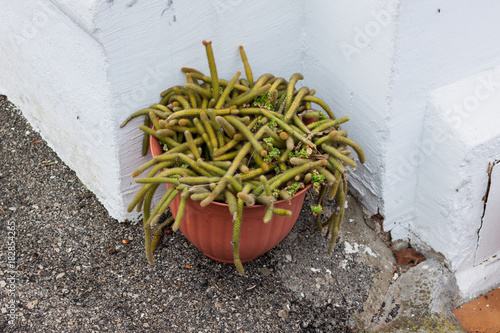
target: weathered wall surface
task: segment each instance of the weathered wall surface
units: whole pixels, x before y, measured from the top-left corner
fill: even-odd
[[[400,14],[397,19],[396,47],[390,95],[391,112],[389,123],[390,133],[388,140],[386,165],[387,169],[382,187],[384,192],[384,202],[385,228],[393,231],[393,237],[404,237],[416,217],[415,202],[419,167],[423,162],[419,159],[426,147],[421,144],[426,106],[432,91],[500,64],[500,37],[497,33],[499,26],[494,14],[500,11],[500,3],[492,0],[479,3],[470,0],[450,1],[418,1],[402,0],[400,4]]]
[[[385,178],[386,168],[387,143],[389,132],[390,103],[388,101],[391,91],[391,79],[395,46],[396,18],[399,10],[397,1],[379,1],[364,0],[352,2],[340,1],[324,1],[311,3],[305,17],[308,29],[307,48],[307,55],[304,59],[305,84],[313,84],[319,95],[327,101],[338,116],[349,116],[351,120],[344,125],[352,138],[362,146],[366,153],[367,161],[364,165],[359,165],[351,177],[352,188],[357,191],[367,211],[373,215],[379,211],[384,212],[383,182]]]
[[[412,221],[410,230],[413,237],[423,240],[435,250],[443,254],[448,261],[451,269],[456,272],[457,282],[461,289],[471,295],[478,294],[484,290],[485,285],[493,286],[498,284],[498,273],[500,269],[500,261],[496,257],[500,254],[498,212],[500,201],[497,193],[500,188],[495,167],[496,162],[500,161],[500,135],[498,125],[500,121],[500,66],[479,73],[438,89],[432,93],[429,101],[423,133],[421,163],[418,173],[418,184],[416,196],[416,218]]]

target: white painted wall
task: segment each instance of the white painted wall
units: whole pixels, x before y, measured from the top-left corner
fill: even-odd
[[[118,180],[120,167],[117,157],[116,145],[113,139],[115,130],[112,125],[111,113],[113,98],[109,89],[106,55],[96,39],[70,17],[64,14],[57,5],[49,1],[8,1],[2,3],[0,14],[0,91],[8,96],[11,101],[22,109],[23,113],[35,129],[39,130],[48,143],[69,166],[76,171],[78,176],[100,199],[114,216],[121,216],[122,200]]]
[[[350,116],[350,121],[342,126],[348,130],[351,138],[362,146],[366,154],[366,163],[358,166],[356,172],[350,175],[351,187],[357,191],[367,211],[373,215],[379,210],[384,211],[383,189],[382,185],[386,170],[386,164],[389,108],[388,97],[391,91],[391,72],[393,64],[395,42],[393,37],[396,29],[395,22],[399,10],[397,1],[346,1],[312,1],[305,12],[308,30],[307,49],[304,65],[305,84],[316,88],[318,96],[325,99],[337,116]]]
[[[201,40],[212,40],[220,77],[230,78],[236,70],[242,69],[237,47],[243,43],[256,76],[267,72],[286,77],[301,71],[306,79],[299,83],[311,87],[332,106],[337,115],[352,118],[345,126],[353,139],[364,147],[368,160],[351,175],[351,188],[358,193],[368,213],[380,212],[385,217],[384,228],[391,231],[394,239],[410,238],[430,245],[444,254],[455,271],[464,297],[479,291],[469,277],[475,274],[487,282],[478,285],[485,290],[500,280],[494,274],[496,265],[478,265],[458,254],[478,246],[471,233],[477,232],[477,202],[464,206],[460,214],[452,209],[467,198],[477,199],[484,184],[484,171],[473,177],[465,172],[476,161],[478,170],[484,170],[485,157],[494,158],[488,147],[497,139],[493,128],[491,138],[479,142],[452,129],[446,133],[457,136],[460,145],[437,145],[436,151],[441,151],[459,164],[446,164],[442,158],[437,170],[432,158],[427,158],[429,146],[424,144],[431,128],[447,128],[444,105],[462,97],[459,87],[465,86],[490,68],[500,65],[500,38],[496,16],[500,3],[494,0],[485,0],[480,3],[469,0],[394,0],[254,1],[250,2],[222,0],[200,1],[144,0],[40,0],[35,3],[25,0],[4,3],[0,15],[0,71],[0,90],[22,109],[28,119],[60,156],[96,194],[113,216],[120,220],[137,217],[124,211],[137,188],[129,174],[145,160],[139,157],[141,136],[136,129],[139,121],[134,121],[124,129],[117,128],[130,113],[158,101],[160,91],[184,81],[180,66],[194,67],[209,73]],[[479,145],[485,152],[481,158],[471,158]],[[438,203],[427,195],[430,185]],[[463,191],[451,191],[464,181]]]
[[[391,112],[388,125],[390,133],[388,142],[386,163],[387,169],[383,183],[384,214],[385,218],[384,228],[392,231],[395,238],[404,237],[408,232],[409,223],[416,218],[415,211],[415,196],[417,185],[417,173],[421,148],[422,128],[426,107],[430,93],[438,88],[500,64],[500,35],[496,33],[500,27],[496,14],[500,11],[500,2],[492,0],[478,2],[469,0],[424,0],[420,1],[400,0],[400,14],[397,19],[396,47],[390,96]]]

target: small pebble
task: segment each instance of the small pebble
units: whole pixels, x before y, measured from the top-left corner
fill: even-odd
[[[283,319],[286,320],[288,317],[288,312],[284,310],[279,310],[278,312],[278,316]]]
[[[262,267],[264,268],[260,268],[259,270],[262,275],[266,277],[268,277],[272,274],[271,273],[268,268]]]
[[[35,301],[32,301],[28,303],[27,302],[26,308],[28,309],[32,309],[38,304],[38,300],[33,300]]]

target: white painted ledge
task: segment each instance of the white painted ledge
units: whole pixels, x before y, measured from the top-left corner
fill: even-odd
[[[500,244],[497,237],[479,237],[484,221],[500,236],[500,227],[494,227],[491,223],[498,226],[498,221],[483,219],[485,207],[485,197],[488,187],[488,168],[500,159],[500,135],[498,125],[500,121],[500,68],[494,68],[480,73],[439,89],[432,93],[428,108],[419,158],[419,165],[416,218],[411,225],[411,232],[434,249],[443,254],[456,274],[459,287],[463,297],[471,297],[498,284],[498,272],[500,268],[500,253]],[[500,181],[490,185],[500,187]],[[489,249],[489,253],[480,250],[485,247]]]

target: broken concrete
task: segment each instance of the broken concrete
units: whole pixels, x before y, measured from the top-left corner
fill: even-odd
[[[417,332],[466,332],[451,312],[451,304],[458,295],[455,279],[453,275],[442,263],[435,259],[430,259],[410,269],[400,277],[390,286],[378,312],[372,319],[372,323],[368,326],[367,330],[373,332],[402,332],[406,331]]]
[[[371,268],[376,272],[373,276],[367,300],[363,303],[363,312],[354,315],[357,327],[360,331],[377,332],[465,332],[461,325],[456,319],[451,311],[454,300],[458,297],[458,291],[454,275],[446,268],[441,257],[430,250],[422,252],[429,258],[414,267],[397,267],[396,259],[392,250],[386,243],[390,237],[378,228],[379,224],[363,214],[362,206],[353,198],[349,198],[349,205],[342,229],[339,242],[344,246],[343,252],[346,256],[353,256],[355,261]],[[396,246],[398,250],[403,249],[403,245],[409,246],[397,241]]]

